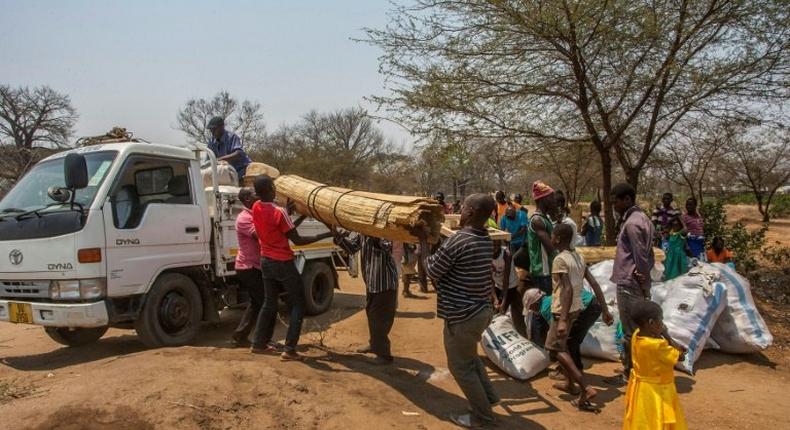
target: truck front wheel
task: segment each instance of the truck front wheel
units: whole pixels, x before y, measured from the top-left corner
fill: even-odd
[[[305,311],[308,316],[313,316],[321,314],[327,311],[331,305],[333,298],[335,286],[335,277],[330,266],[323,262],[318,261],[316,262],[309,262],[302,273],[302,278],[305,290],[305,296],[306,302]]]
[[[155,282],[147,296],[142,309],[135,323],[135,329],[142,342],[147,346],[152,347],[183,345],[191,341],[198,333],[202,312],[202,302],[200,293],[196,284],[188,277],[179,273],[167,273],[160,276]]]
[[[86,345],[94,342],[101,338],[107,331],[109,327],[84,328],[47,327],[45,327],[46,334],[55,341],[63,345],[71,347],[76,347]]]

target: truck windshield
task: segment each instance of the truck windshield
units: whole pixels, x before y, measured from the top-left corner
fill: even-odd
[[[55,201],[48,197],[47,191],[51,187],[65,187],[64,164],[65,156],[36,164],[0,202],[0,217],[11,214],[15,214],[42,208],[42,212],[59,210]],[[97,151],[84,154],[87,162],[89,182],[87,188],[76,190],[75,201],[86,208],[90,206],[110,167],[117,154],[117,151]]]

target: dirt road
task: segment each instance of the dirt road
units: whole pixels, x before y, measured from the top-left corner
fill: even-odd
[[[99,343],[83,348],[62,348],[50,340],[38,326],[0,326],[0,428],[17,429],[342,429],[353,428],[442,429],[455,427],[447,420],[449,414],[467,408],[459,390],[448,373],[441,341],[442,322],[435,317],[435,295],[428,295],[421,299],[402,300],[392,336],[396,361],[392,367],[377,367],[351,351],[367,340],[362,282],[342,277],[343,290],[336,295],[333,309],[322,317],[306,320],[303,342],[307,360],[302,363],[281,363],[276,357],[251,355],[247,350],[226,348],[226,340],[241,314],[237,311],[224,312],[221,324],[206,329],[194,346],[145,350],[131,331],[111,330]],[[787,351],[768,350],[767,355],[733,356],[706,351],[699,363],[696,377],[677,373],[677,383],[691,428],[742,429],[778,428],[787,421],[790,399],[785,392],[790,385]],[[620,426],[623,409],[623,390],[607,386],[601,379],[613,375],[615,363],[592,362],[589,374],[595,386],[600,387],[604,410],[598,415],[577,412],[544,375],[527,382],[516,382],[491,369],[490,375],[504,400],[496,410],[501,428],[526,429],[579,429],[612,429]],[[284,327],[279,327],[276,336],[281,340]]]

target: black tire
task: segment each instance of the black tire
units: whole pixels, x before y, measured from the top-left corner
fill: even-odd
[[[76,347],[86,345],[94,342],[101,338],[107,331],[109,327],[105,326],[106,327],[84,328],[47,327],[45,327],[45,331],[48,336],[55,341],[63,345],[71,347]]]
[[[148,347],[173,346],[186,344],[193,340],[198,333],[202,315],[202,301],[200,292],[196,284],[187,276],[177,273],[165,273],[158,278],[147,295],[142,309],[135,323],[135,329],[141,341]]]
[[[305,311],[306,315],[311,316],[319,315],[327,311],[331,306],[333,298],[335,286],[335,277],[331,267],[327,263],[320,262],[308,262],[302,273],[303,286],[305,290]]]

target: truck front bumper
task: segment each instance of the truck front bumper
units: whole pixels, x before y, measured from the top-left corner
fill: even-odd
[[[10,302],[30,305],[32,309],[33,324],[38,325],[56,327],[100,327],[109,325],[109,321],[106,302],[102,301],[90,303],[47,303],[0,299],[0,321],[10,322]]]

